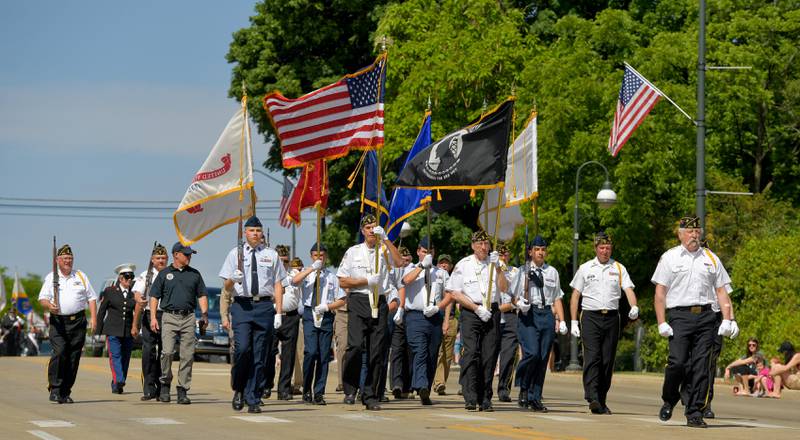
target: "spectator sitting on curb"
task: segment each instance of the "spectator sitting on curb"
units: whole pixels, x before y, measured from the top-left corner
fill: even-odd
[[[774,358],[770,370],[770,375],[774,381],[774,390],[769,395],[769,397],[777,398],[781,398],[781,390],[783,387],[794,390],[800,390],[800,353],[796,352],[792,344],[785,340],[780,346],[778,351],[785,355],[784,364],[781,364],[777,358]]]
[[[733,390],[735,395],[748,396],[754,391],[756,378],[757,380],[758,372],[755,366],[755,362],[754,357],[759,354],[764,360],[764,356],[759,349],[759,341],[754,336],[748,339],[746,354],[739,359],[732,362],[725,368],[724,376],[725,380],[730,379],[732,373],[734,376],[734,386]]]

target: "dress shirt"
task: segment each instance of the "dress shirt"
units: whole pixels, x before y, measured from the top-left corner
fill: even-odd
[[[525,281],[530,269],[536,270],[537,268],[541,269],[544,287],[543,292],[545,300],[545,304],[541,304],[541,298],[539,294],[539,289],[533,281],[528,281],[529,297],[530,303],[535,306],[552,306],[556,300],[561,299],[564,295],[560,285],[560,278],[557,270],[553,267],[545,263],[540,267],[536,267],[531,261],[530,265],[521,266],[515,275],[510,288],[511,295],[515,297],[525,296]]]
[[[259,297],[273,297],[275,282],[283,283],[288,274],[275,250],[259,244],[255,249],[256,255],[258,280],[259,284],[258,289]],[[250,281],[252,253],[254,249],[246,242],[243,247],[243,267],[244,279],[242,283],[234,283],[234,296],[241,297],[251,297],[250,288]],[[238,250],[235,246],[229,253],[225,260],[219,273],[220,278],[230,279],[238,265]]]
[[[133,286],[131,290],[134,292],[139,292],[143,299],[147,301],[144,306],[144,310],[149,310],[149,292],[145,292],[145,286],[146,282],[147,270],[145,270],[136,278]],[[153,267],[151,273],[152,271],[151,282],[151,286],[157,275],[159,271]],[[149,321],[149,314],[147,318]]]
[[[336,274],[338,278],[347,277],[356,279],[361,278],[367,278],[376,273],[375,268],[375,248],[370,249],[363,242],[349,248],[346,252]],[[381,246],[382,251],[379,260],[379,273],[381,277],[378,290],[380,295],[387,295],[392,289],[396,290],[396,286],[392,286],[394,277],[390,276],[392,267],[388,259],[387,251],[385,247]],[[350,294],[371,294],[370,288],[366,285],[350,288]]]
[[[667,290],[666,303],[667,308],[713,304],[717,301],[716,288],[723,287],[731,283],[730,278],[722,263],[714,253],[707,249],[702,247],[692,253],[681,245],[672,248],[663,254],[651,279],[653,283],[665,286]]]
[[[82,271],[74,270],[67,276],[65,276],[59,272],[59,315],[72,315],[85,310],[89,301],[97,301],[98,296],[94,290],[87,276]],[[39,294],[38,298],[53,301],[53,273],[51,272],[45,278]]]
[[[425,302],[427,290],[425,284],[425,270],[423,268],[413,282],[405,284],[405,310],[411,310],[424,311],[426,304]],[[446,279],[444,275],[445,271],[436,267],[431,267],[429,275],[431,284],[431,294],[432,306],[437,304],[443,299],[444,285]],[[405,270],[401,279],[407,274],[413,271],[418,266],[410,265]]]
[[[604,310],[617,310],[622,290],[635,287],[632,282],[624,265],[611,258],[603,265],[596,257],[584,263],[580,266],[570,285],[574,289],[580,292],[582,296],[582,308],[589,311]]]
[[[474,254],[460,260],[456,265],[447,282],[445,289],[451,291],[457,291],[462,293],[469,298],[469,300],[476,304],[483,304],[483,298],[488,292],[490,269],[489,259],[482,261],[478,261]],[[492,296],[491,303],[498,303],[500,299],[500,295],[496,272],[492,278]]]

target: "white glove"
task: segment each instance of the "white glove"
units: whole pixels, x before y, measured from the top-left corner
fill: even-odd
[[[375,274],[367,277],[368,285],[369,288],[373,288],[377,287],[380,281],[380,274]]]
[[[316,259],[312,264],[312,269],[316,271],[322,269],[323,265],[323,264],[322,260]]]
[[[739,328],[737,323],[734,319],[731,322],[731,330],[730,339],[732,339],[736,338],[739,333]]]
[[[423,259],[421,262],[422,267],[426,269],[430,268],[432,265],[433,258],[431,254],[427,254]]]
[[[628,314],[628,316],[630,320],[634,320],[638,319],[639,311],[639,310],[638,306],[632,306]]]
[[[574,337],[580,337],[579,321],[575,320],[571,320],[571,335]]]
[[[244,280],[244,276],[243,272],[237,269],[233,272],[233,273],[230,278],[230,280],[236,283],[240,283]]]
[[[282,315],[276,314],[274,320],[274,326],[273,326],[276,330],[280,328],[282,324]]]
[[[516,306],[523,314],[527,314],[531,307],[531,305],[525,298],[521,298],[517,300]]]
[[[428,305],[430,306],[426,306],[423,312],[424,316],[427,317],[431,317],[435,315],[439,312],[439,307],[438,307],[434,305]]]
[[[314,308],[314,312],[321,315],[329,311],[329,308],[327,304],[319,304]]]
[[[730,336],[732,333],[732,321],[728,320],[723,320],[720,325],[718,331],[718,335],[726,336]]]
[[[663,337],[668,337],[673,336],[673,330],[671,326],[666,322],[664,322],[660,324],[659,323],[658,328],[659,334]]]
[[[494,251],[489,254],[490,259],[490,263],[495,265],[496,266],[498,265],[500,260],[499,257],[499,253],[496,251]]]
[[[394,323],[398,325],[402,324],[403,320],[404,310],[403,308],[398,308],[393,318]]]
[[[484,322],[488,322],[491,318],[492,316],[491,312],[483,306],[482,305],[477,308],[475,312],[478,317]]]
[[[567,333],[568,331],[567,326],[565,321],[560,321],[559,324],[558,333],[562,335],[568,334]]]
[[[387,236],[383,228],[379,226],[377,226],[373,228],[373,234],[378,237],[382,241],[387,239]]]

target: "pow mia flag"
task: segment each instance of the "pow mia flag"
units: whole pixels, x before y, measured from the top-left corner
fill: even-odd
[[[419,152],[406,165],[396,182],[396,187],[412,187],[420,189],[472,189],[493,188],[505,178],[508,145],[513,116],[514,99],[509,99],[466,127],[451,133]]]

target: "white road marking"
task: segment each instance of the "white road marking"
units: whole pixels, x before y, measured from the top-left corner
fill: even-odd
[[[470,415],[448,414],[441,414],[436,417],[442,417],[455,419],[460,420],[488,421],[493,421],[497,419],[487,417]]]
[[[753,427],[765,428],[786,429],[792,429],[791,427],[776,425],[766,424],[754,422],[734,420],[728,421],[733,424],[746,426]],[[723,419],[719,421],[724,421],[729,422]]]
[[[553,415],[535,415],[534,417],[538,418],[542,418],[556,421],[565,422],[588,422],[591,420],[581,418],[565,416]]]
[[[75,426],[72,422],[60,420],[33,420],[29,422],[39,427],[46,428],[69,427],[73,427]]]
[[[642,417],[628,417],[629,419],[634,420],[660,424],[665,425],[680,426],[684,426],[686,422],[681,422],[673,420],[663,422],[656,416],[648,418]]]
[[[281,419],[269,416],[265,416],[230,416],[233,418],[238,419],[249,422],[258,423],[291,423],[290,420]]]
[[[335,417],[337,417],[349,420],[362,421],[393,421],[396,419],[391,418],[374,415],[364,414],[342,414]]]
[[[26,432],[30,433],[30,434],[43,440],[61,440],[59,437],[55,436],[43,431],[36,430],[32,430]]]
[[[131,418],[132,421],[146,425],[180,425],[185,423],[173,419],[165,418]]]

